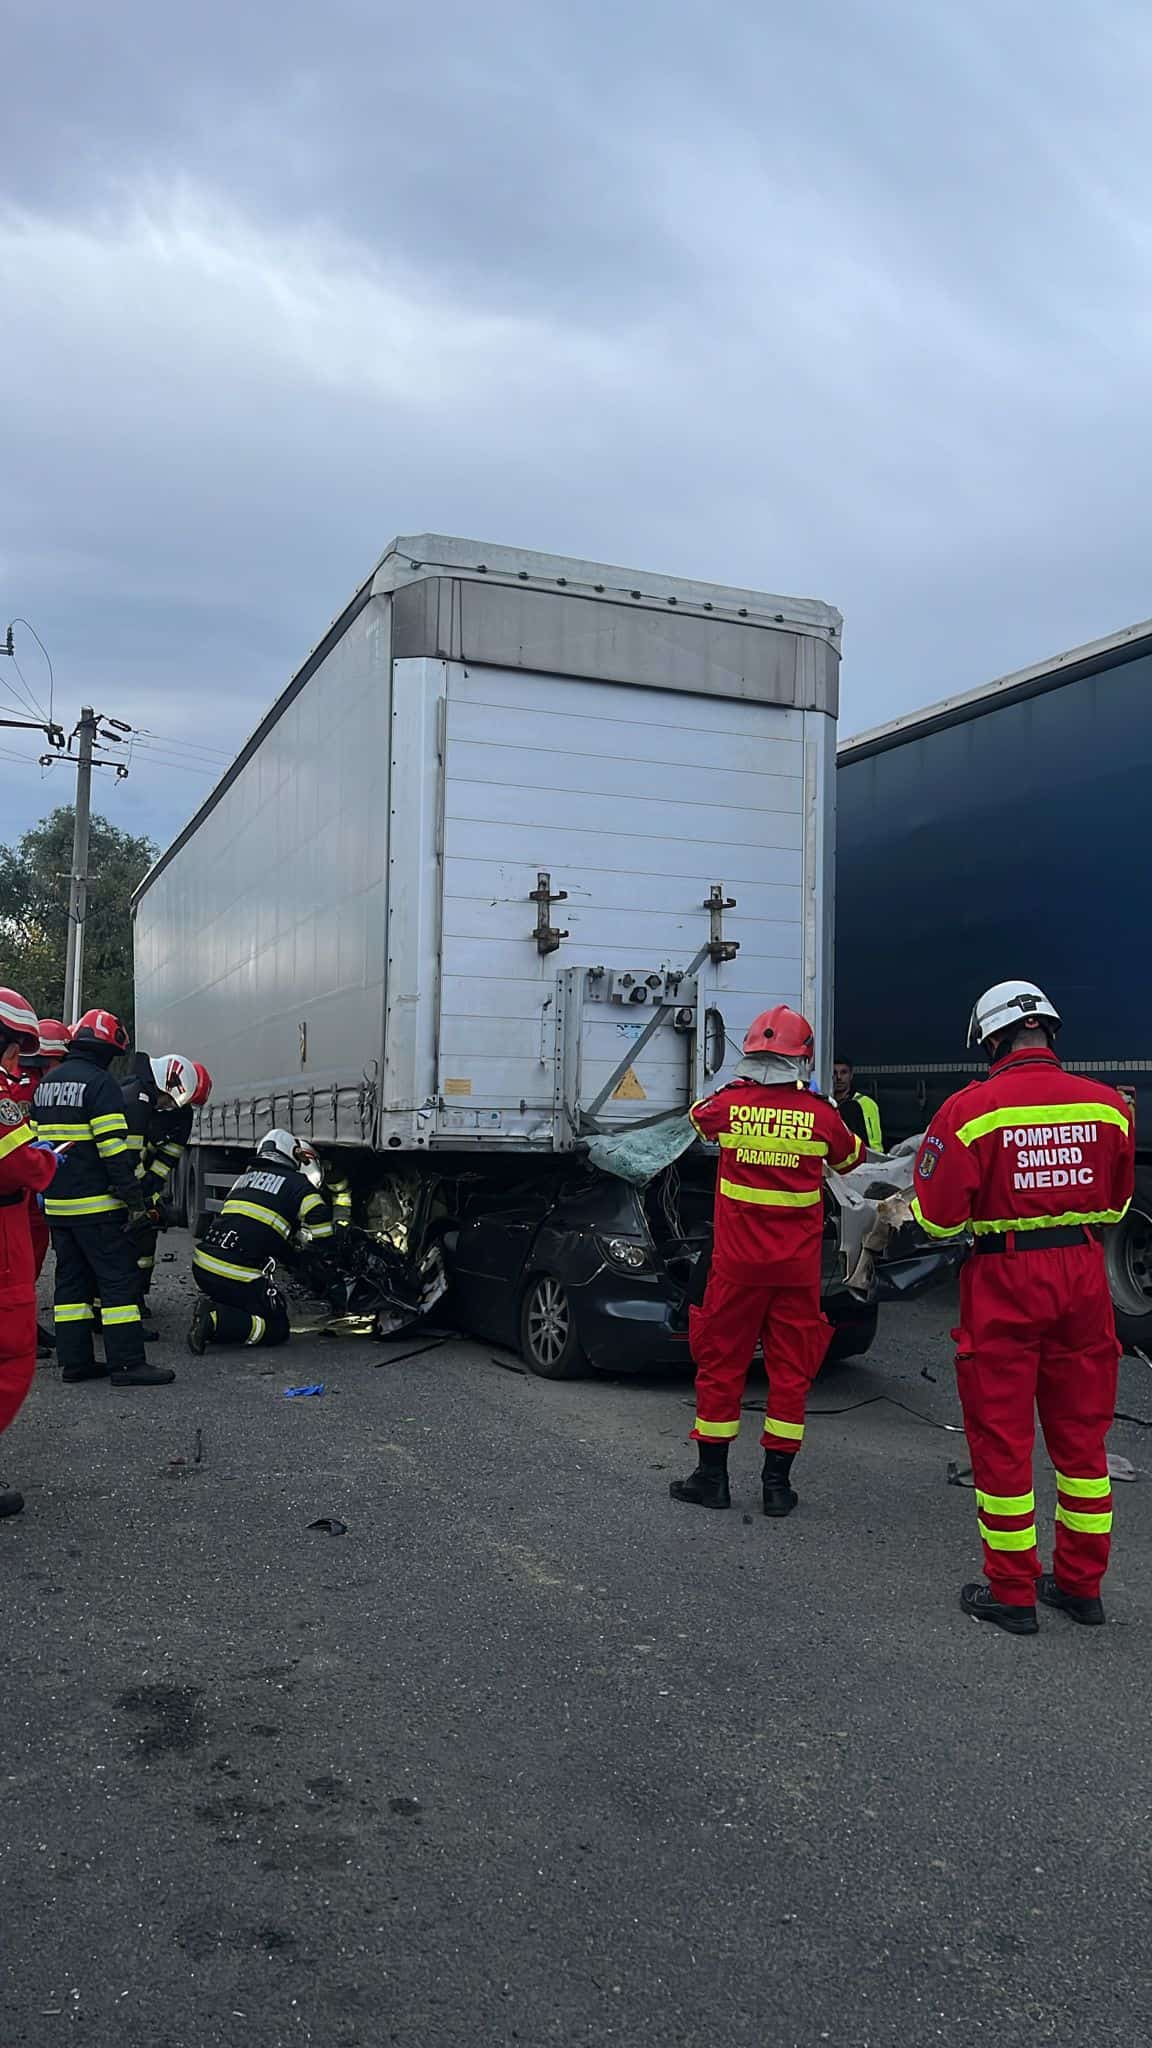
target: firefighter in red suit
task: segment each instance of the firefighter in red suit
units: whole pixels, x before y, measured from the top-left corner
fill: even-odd
[[[690,1310],[690,1339],[696,1370],[697,1471],[669,1488],[674,1500],[718,1509],[730,1506],[727,1466],[729,1445],[739,1432],[742,1397],[756,1344],[761,1341],[768,1378],[768,1401],[762,1434],[764,1514],[783,1518],[798,1504],[789,1473],[803,1437],[807,1393],[825,1357],[832,1332],[820,1308],[824,1167],[845,1172],[863,1157],[862,1141],[847,1128],[830,1102],[808,1091],[805,1079],[815,1046],[808,1021],[784,1004],[759,1016],[746,1034],[736,1078],[690,1111],[698,1135],[720,1147],[711,1266],[703,1304]]]
[[[962,1270],[956,1364],[988,1583],[964,1585],[960,1602],[966,1613],[1019,1635],[1037,1632],[1036,1596],[1084,1625],[1104,1623],[1100,1589],[1109,1558],[1112,1506],[1105,1442],[1114,1413],[1119,1352],[1098,1227],[1122,1220],[1134,1187],[1134,1135],[1130,1108],[1112,1087],[1063,1070],[1052,1047],[1061,1019],[1043,991],[1029,982],[1001,982],[981,997],[972,1015],[968,1042],[984,1047],[992,1072],[951,1097],[934,1118],[916,1160],[914,1211],[927,1232],[939,1238],[972,1229],[975,1249]],[[1037,1548],[1032,1462],[1036,1409],[1056,1474],[1054,1569],[1043,1574]]]
[[[39,1146],[19,1092],[20,1059],[39,1048],[39,1031],[36,1016],[24,998],[10,989],[0,989],[0,1433],[6,1430],[24,1402],[34,1374],[36,1351],[36,1281],[27,1200],[49,1185],[57,1167],[52,1148]],[[24,1505],[20,1493],[0,1490],[0,1516],[18,1513]]]
[[[19,1076],[13,1085],[20,1101],[31,1103],[40,1080],[66,1057],[70,1048],[70,1034],[67,1026],[57,1020],[39,1019],[39,1049],[21,1058]],[[35,1195],[28,1196],[29,1218],[36,1278],[40,1276],[50,1245],[50,1229]],[[37,1323],[37,1357],[48,1357],[54,1349],[54,1338],[51,1331]]]

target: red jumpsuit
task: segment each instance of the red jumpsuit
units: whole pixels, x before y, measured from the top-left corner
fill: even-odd
[[[994,1597],[1007,1605],[1032,1606],[1041,1569],[1037,1548],[1032,1466],[1036,1408],[1056,1474],[1054,1575],[1063,1592],[1096,1598],[1109,1558],[1112,1506],[1104,1442],[1114,1414],[1119,1353],[1102,1249],[1090,1226],[1119,1222],[1129,1206],[1134,1186],[1134,1137],[1130,1111],[1115,1089],[1065,1070],[1049,1050],[1025,1049],[999,1060],[990,1074],[949,1098],[932,1122],[917,1158],[913,1208],[931,1236],[954,1237],[970,1224],[976,1244],[961,1273],[961,1321],[956,1338],[958,1387],[970,1449],[987,1578]]]
[[[50,1153],[29,1148],[35,1133],[11,1077],[0,1069],[0,1433],[12,1422],[26,1396],[34,1374],[36,1346],[36,1279],[29,1222],[28,1197],[50,1185],[57,1164]]]
[[[728,1440],[738,1435],[743,1392],[757,1341],[762,1342],[769,1387],[762,1441],[766,1449],[794,1453],[803,1439],[807,1392],[824,1359],[832,1331],[820,1308],[824,1164],[842,1172],[859,1162],[864,1148],[830,1103],[794,1082],[768,1086],[739,1078],[693,1108],[690,1116],[699,1135],[721,1147],[715,1207],[713,1257],[703,1304],[690,1310],[690,1340],[696,1372],[696,1418],[692,1437],[707,1441]]]
[[[34,1193],[30,1192],[27,1201],[36,1280],[39,1279],[51,1243],[50,1229]],[[18,1101],[30,1105],[43,1074],[39,1071],[28,1073],[22,1071],[18,1077],[10,1077],[10,1090]],[[29,1109],[29,1119],[34,1124],[34,1117]]]

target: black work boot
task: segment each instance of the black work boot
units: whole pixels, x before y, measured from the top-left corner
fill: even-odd
[[[116,1388],[164,1386],[172,1383],[176,1376],[173,1370],[149,1365],[146,1361],[129,1368],[115,1370],[110,1373],[110,1384]]]
[[[795,1453],[770,1450],[766,1448],[763,1456],[762,1489],[764,1514],[771,1518],[784,1518],[798,1505],[798,1496],[790,1483],[790,1471]]]
[[[62,1371],[61,1377],[63,1382],[72,1384],[107,1377],[109,1372],[107,1364],[98,1360],[90,1360],[86,1363],[65,1367]]]
[[[1054,1576],[1046,1574],[1040,1577],[1037,1583],[1037,1597],[1044,1603],[1063,1612],[1079,1624],[1087,1626],[1100,1626],[1105,1624],[1107,1617],[1100,1597],[1074,1595],[1066,1592],[1059,1586]]]
[[[731,1505],[727,1467],[729,1441],[699,1440],[698,1445],[698,1464],[696,1470],[686,1479],[671,1482],[669,1488],[670,1497],[681,1502],[716,1509],[727,1509]]]
[[[1035,1606],[1018,1606],[997,1601],[989,1586],[972,1581],[961,1588],[960,1603],[963,1611],[971,1617],[990,1622],[1015,1635],[1032,1635],[1040,1632]]]
[[[20,1514],[24,1507],[24,1496],[16,1490],[1,1490],[0,1495],[0,1519]]]

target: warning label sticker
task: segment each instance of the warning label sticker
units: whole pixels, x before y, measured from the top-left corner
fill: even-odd
[[[638,1101],[647,1099],[646,1093],[633,1068],[630,1066],[613,1092],[612,1100],[627,1100]]]

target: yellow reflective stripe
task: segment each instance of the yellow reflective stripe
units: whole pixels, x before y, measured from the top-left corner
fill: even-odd
[[[1118,1126],[1127,1132],[1131,1127],[1130,1118],[1119,1108],[1106,1103],[1062,1102],[1048,1105],[1004,1107],[972,1119],[957,1129],[956,1136],[959,1142],[967,1147],[979,1138],[998,1130],[1035,1125],[1062,1126],[1071,1123],[1103,1123]]]
[[[125,1205],[114,1196],[107,1194],[83,1198],[54,1198],[50,1194],[45,1196],[45,1212],[49,1218],[59,1219],[121,1213]]]
[[[865,1148],[861,1140],[856,1137],[851,1151],[841,1160],[831,1162],[832,1170],[839,1173],[845,1172],[859,1162],[862,1157]],[[874,1149],[880,1149],[878,1144]]]
[[[1111,1510],[1100,1512],[1084,1512],[1068,1509],[1058,1502],[1055,1513],[1055,1520],[1070,1530],[1080,1533],[1101,1534],[1110,1534],[1113,1524],[1113,1515]]]
[[[127,1134],[127,1124],[123,1112],[103,1113],[90,1119],[92,1133],[97,1136],[113,1133],[123,1136]]]
[[[828,1147],[824,1141],[790,1139],[779,1134],[748,1130],[720,1134],[717,1142],[722,1149],[746,1149],[765,1154],[793,1154],[827,1157]]]
[[[185,1148],[182,1142],[174,1140],[166,1140],[157,1148],[175,1162],[180,1159]]]
[[[125,1140],[128,1149],[135,1151],[143,1151],[145,1140],[143,1134],[129,1131]]]
[[[795,1208],[814,1206],[822,1201],[821,1190],[797,1192],[756,1188],[735,1184],[722,1178],[719,1183],[720,1192],[732,1200],[759,1205]]]
[[[764,1432],[778,1436],[798,1443],[802,1440],[805,1432],[805,1425],[782,1420],[766,1415],[764,1421]]]
[[[1017,1530],[1006,1530],[991,1528],[980,1518],[978,1524],[980,1535],[991,1550],[1000,1551],[1026,1551],[1036,1547],[1036,1531],[1034,1523],[1028,1527]]]
[[[992,1514],[1000,1516],[1014,1516],[1035,1513],[1035,1497],[1033,1492],[1014,1496],[997,1496],[976,1489],[976,1501],[978,1507]]]
[[[301,1219],[305,1218],[317,1208],[327,1206],[323,1197],[318,1193],[313,1192],[306,1196],[301,1203],[299,1213]]]
[[[250,1319],[250,1333],[246,1341],[248,1345],[258,1345],[266,1333],[267,1324],[265,1319],[257,1315],[253,1315]]]
[[[919,1198],[914,1196],[911,1205],[913,1216],[919,1225],[931,1236],[943,1239],[950,1239],[963,1234],[969,1227],[967,1220],[956,1225],[948,1226],[937,1224],[926,1217],[922,1210]]]
[[[697,1416],[695,1420],[694,1430],[699,1437],[710,1440],[734,1439],[740,1430],[740,1421],[720,1422],[710,1421]]]
[[[854,1098],[861,1110],[865,1126],[868,1146],[877,1151],[882,1150],[882,1132],[878,1107],[874,1099],[865,1095],[858,1095]]]
[[[94,1142],[93,1132],[87,1123],[51,1123],[41,1120],[38,1124],[39,1135],[52,1142],[68,1141],[81,1143]]]
[[[66,1304],[56,1303],[54,1309],[54,1320],[57,1325],[86,1322],[94,1320],[94,1310],[91,1304]]]
[[[193,1263],[202,1269],[220,1276],[245,1282],[257,1280],[262,1277],[262,1269],[253,1268],[231,1263],[216,1257],[212,1254],[197,1247],[193,1255]]]
[[[144,1255],[138,1258],[137,1263],[138,1267],[143,1270],[149,1271],[154,1269],[155,1259],[153,1255]]]
[[[273,1229],[286,1239],[290,1234],[290,1225],[282,1216],[262,1205],[244,1200],[229,1198],[223,1206],[222,1213],[225,1217],[239,1215],[247,1217]]]
[[[334,1228],[332,1221],[328,1221],[307,1226],[311,1239],[316,1241],[332,1237]]]
[[[153,1159],[148,1166],[147,1171],[153,1179],[159,1181],[168,1178],[173,1170],[171,1165],[161,1159]]]
[[[139,1305],[133,1304],[128,1306],[114,1307],[101,1307],[101,1320],[104,1327],[122,1326],[137,1323],[141,1320]]]
[[[1109,1477],[1077,1478],[1062,1474],[1058,1469],[1055,1474],[1058,1488],[1063,1492],[1074,1498],[1106,1498],[1111,1492],[1111,1481]]]
[[[1123,1209],[1090,1212],[1069,1210],[1058,1214],[991,1220],[974,1220],[971,1227],[976,1234],[987,1234],[1041,1230],[1050,1228],[1094,1224],[1109,1224],[1121,1221],[1127,1209],[1127,1203]]]
[[[26,1122],[24,1124],[6,1130],[0,1138],[0,1159],[4,1159],[25,1145],[33,1141],[34,1135],[32,1127]]]
[[[122,1139],[111,1137],[97,1140],[97,1151],[100,1158],[105,1159],[122,1155],[129,1149]]]

